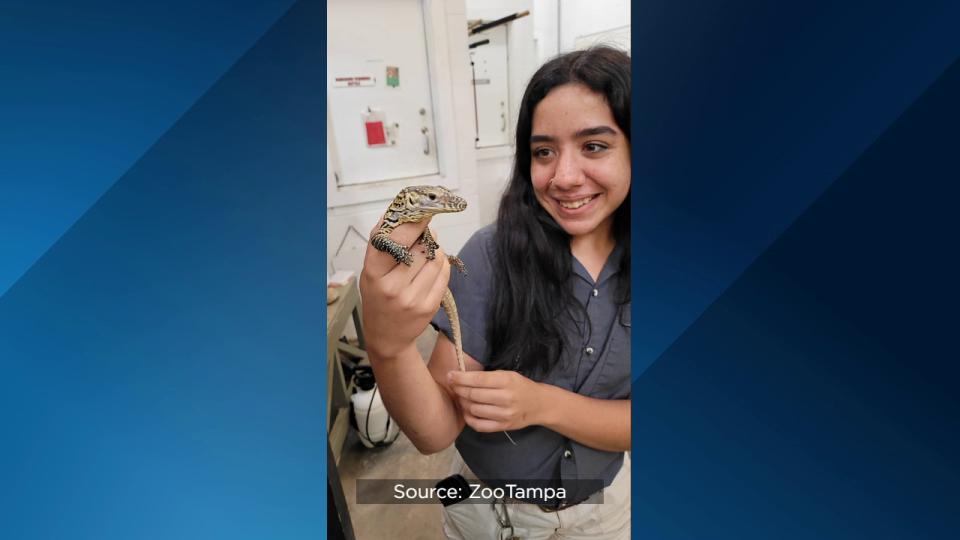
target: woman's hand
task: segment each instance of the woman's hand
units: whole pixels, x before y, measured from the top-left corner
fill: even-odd
[[[452,389],[456,393],[464,420],[471,428],[478,432],[491,432],[517,430],[535,424],[541,424],[543,386],[514,371],[470,371],[466,372],[452,371],[448,373],[448,381]]]
[[[391,255],[380,251],[368,244],[363,269],[360,275],[359,286],[363,303],[363,324],[367,349],[372,356],[379,360],[394,358],[415,346],[416,339],[424,330],[439,308],[442,297],[449,281],[450,265],[445,254],[438,249],[435,260],[427,261],[420,245],[412,246],[413,262],[411,266],[396,262]],[[426,220],[420,223],[402,225],[393,231],[390,238],[405,246],[410,246],[428,225]]]

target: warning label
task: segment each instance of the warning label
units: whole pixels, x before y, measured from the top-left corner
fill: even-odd
[[[338,76],[334,78],[334,87],[359,87],[374,86],[376,83],[376,78],[372,76]]]

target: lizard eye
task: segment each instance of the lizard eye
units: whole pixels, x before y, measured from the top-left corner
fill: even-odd
[[[430,194],[429,195],[429,199],[432,200],[436,200],[437,197],[436,194],[432,193]]]

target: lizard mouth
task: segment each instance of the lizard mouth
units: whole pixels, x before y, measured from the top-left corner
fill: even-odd
[[[465,201],[461,202],[456,202],[447,201],[425,207],[423,211],[429,214],[454,213],[460,212],[466,209],[467,205]]]
[[[460,197],[455,197],[444,201],[437,201],[436,208],[437,212],[459,212],[464,210],[467,208],[467,204],[466,200]]]

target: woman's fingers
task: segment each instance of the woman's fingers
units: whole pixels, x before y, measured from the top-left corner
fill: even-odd
[[[464,420],[467,425],[477,432],[496,432],[505,430],[507,427],[504,423],[497,421],[477,417],[465,412],[464,415]]]
[[[482,430],[493,431],[516,429],[528,426],[532,423],[536,410],[530,401],[532,394],[527,393],[536,390],[536,386],[524,385],[525,378],[515,372],[503,371],[481,372],[467,372],[449,371],[447,380],[457,398],[457,402],[468,424],[478,431]]]
[[[473,402],[466,400],[461,400],[461,409],[465,411],[469,414],[479,419],[498,421],[502,422],[510,420],[511,415],[508,410],[501,407]]]
[[[510,403],[509,394],[502,390],[454,385],[453,389],[457,395],[470,401],[478,403],[503,406]]]
[[[414,281],[418,282],[416,286],[417,290],[424,290],[429,304],[435,306],[439,306],[448,289],[449,280],[451,271],[450,263],[445,255],[439,249],[435,260],[431,262],[425,270],[418,274]]]
[[[469,387],[486,388],[504,388],[509,385],[511,376],[515,375],[515,372],[497,370],[499,371],[481,371],[459,372],[453,371],[448,374],[448,380],[451,384]]]
[[[411,265],[399,264],[396,265],[388,271],[387,277],[400,281],[404,283],[411,282],[417,277],[425,266],[439,258],[439,250],[435,253],[435,257],[433,261],[427,260],[427,248],[419,242],[407,248],[412,258]],[[434,267],[434,271],[439,271],[439,267]]]
[[[408,273],[402,270],[392,271],[385,279],[402,289],[396,295],[400,307],[407,312],[407,316],[418,316],[433,315],[440,305],[443,293],[446,289],[446,280],[444,276],[445,268],[447,277],[449,273],[449,263],[444,260],[425,261],[421,259],[421,263],[415,263],[419,268],[409,272],[417,271],[411,282],[409,276],[403,275]]]
[[[435,308],[439,305],[442,294],[446,289],[449,278],[449,263],[443,253],[438,249],[433,260],[427,260],[425,255],[416,247],[412,250],[413,260],[410,266],[402,264],[395,265],[383,278],[395,288],[402,289],[397,291],[397,295],[406,297],[409,303],[415,303],[419,300],[432,304]]]
[[[370,243],[367,248],[364,261],[364,271],[368,272],[372,277],[379,278],[400,267],[410,270],[412,266],[397,262],[391,254],[377,249]],[[428,225],[429,218],[417,223],[405,223],[398,226],[388,235],[390,241],[394,242],[405,249],[413,255],[423,247],[418,244],[414,245]],[[379,230],[382,219],[371,233],[371,242]],[[410,275],[415,276],[420,267],[415,267]],[[414,256],[413,263],[415,264],[418,257]]]

